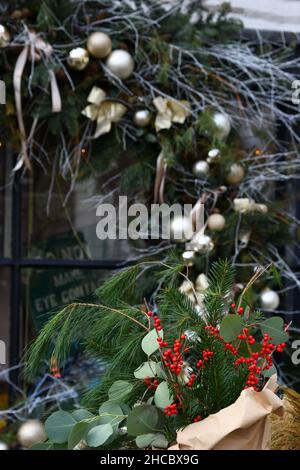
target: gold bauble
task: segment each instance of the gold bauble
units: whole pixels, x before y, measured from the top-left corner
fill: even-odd
[[[150,124],[151,120],[151,114],[149,110],[145,109],[137,111],[136,111],[133,118],[134,124],[138,127],[142,128],[147,126]]]
[[[6,28],[1,23],[0,25],[0,48],[2,48],[6,47],[10,40],[10,35]]]
[[[106,57],[111,53],[112,49],[112,42],[110,38],[107,34],[104,33],[99,31],[100,32],[95,32],[91,34],[88,38],[87,43],[87,48],[89,53],[94,57],[98,59],[102,59]]]
[[[67,60],[69,67],[75,70],[80,71],[82,70],[88,65],[89,61],[89,55],[87,50],[83,48],[79,47],[71,50],[69,53]]]
[[[193,266],[195,261],[195,252],[193,251],[187,250],[182,253],[182,259],[185,265],[189,267]]]
[[[221,231],[224,229],[226,222],[224,216],[216,213],[209,216],[207,221],[209,230],[214,231]]]
[[[17,435],[19,443],[24,447],[28,448],[32,447],[35,443],[43,442],[46,438],[46,436],[43,424],[40,421],[32,419],[25,422],[21,425],[18,431]]]
[[[236,163],[232,164],[226,177],[226,182],[229,184],[237,184],[241,182],[245,175],[245,173],[244,169],[240,164]]]

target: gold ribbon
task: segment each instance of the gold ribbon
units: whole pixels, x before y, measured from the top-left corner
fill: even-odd
[[[163,152],[160,152],[160,153],[157,159],[156,166],[156,172],[154,188],[154,203],[158,203],[163,204],[164,200],[164,188],[167,169],[167,165]]]
[[[16,171],[20,169],[24,164],[29,169],[31,169],[31,165],[28,154],[27,148],[28,144],[22,110],[22,102],[21,89],[22,77],[28,58],[33,62],[36,60],[40,60],[43,54],[47,58],[52,54],[52,47],[34,33],[30,32],[28,34],[28,42],[24,47],[17,59],[15,66],[13,77],[13,82],[17,117],[21,141],[21,158],[14,169]],[[55,75],[53,70],[49,70],[49,74],[51,90],[52,106],[52,112],[61,112],[61,99]]]
[[[163,129],[169,129],[173,123],[178,123],[183,124],[190,113],[190,106],[188,101],[184,100],[178,101],[174,99],[168,98],[158,97],[153,100],[153,103],[156,108],[158,112],[155,121],[155,127],[157,132]]]
[[[102,135],[110,132],[112,124],[120,121],[123,116],[127,110],[126,106],[122,104],[107,100],[105,91],[98,87],[93,87],[87,99],[87,101],[90,103],[81,113],[91,120],[97,122],[96,129],[93,138],[96,138]]]

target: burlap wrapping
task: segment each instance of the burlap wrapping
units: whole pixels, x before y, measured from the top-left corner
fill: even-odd
[[[229,406],[199,422],[191,424],[177,433],[177,444],[169,448],[169,450],[269,450],[271,435],[271,426],[269,416],[272,412],[278,415],[283,415],[283,401],[274,393],[277,388],[277,378],[275,374],[270,379],[262,391],[257,392],[250,388],[243,390],[236,402]]]

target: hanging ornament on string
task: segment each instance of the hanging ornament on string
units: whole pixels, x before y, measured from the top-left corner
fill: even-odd
[[[230,119],[228,115],[218,112],[213,114],[213,121],[215,125],[219,139],[225,139],[229,134],[231,130],[231,124]]]
[[[189,250],[185,251],[184,251],[181,256],[182,256],[182,260],[183,260],[185,265],[189,267],[193,266],[195,262],[196,255],[195,251]]]
[[[126,51],[122,49],[116,49],[109,55],[106,61],[106,65],[110,72],[116,76],[121,80],[129,78],[132,74],[134,70],[134,61],[131,55]]]
[[[198,233],[195,236],[187,246],[186,248],[188,249],[192,249],[202,254],[206,254],[213,250],[214,246],[214,244],[210,236],[203,234]]]
[[[46,438],[46,436],[43,424],[38,420],[28,420],[21,425],[18,431],[17,436],[19,443],[24,447],[28,448],[32,447],[35,443],[43,442]]]
[[[104,33],[99,31],[100,32],[95,32],[91,34],[88,38],[87,43],[87,49],[90,54],[94,57],[98,59],[102,59],[106,57],[111,53],[112,49],[112,42],[110,38],[107,34]]]
[[[207,162],[210,163],[215,163],[219,158],[220,154],[220,150],[216,148],[212,148],[208,153]]]
[[[209,165],[206,161],[202,160],[200,160],[195,163],[193,167],[193,174],[198,178],[200,178],[207,175],[209,172]]]
[[[226,221],[223,215],[216,213],[215,214],[211,214],[208,218],[207,222],[209,230],[214,231],[221,231],[225,228],[226,222]]]
[[[3,450],[9,450],[9,449],[8,445],[4,442],[0,441],[0,451]]]
[[[1,24],[0,25],[0,48],[3,48],[7,46],[10,40],[10,35],[5,26]]]
[[[268,310],[273,311],[277,309],[280,303],[280,298],[278,294],[278,293],[268,288],[266,288],[266,289],[262,291],[260,295],[260,299],[261,305],[264,310]]]
[[[229,171],[226,177],[226,181],[227,183],[232,185],[240,183],[243,179],[245,175],[245,173],[244,169],[240,164],[236,163],[235,163],[230,166]]]
[[[70,68],[74,70],[81,71],[85,69],[89,62],[89,55],[87,50],[83,48],[79,47],[71,50],[68,55],[67,62]]]
[[[139,110],[134,113],[133,121],[136,126],[142,128],[146,127],[150,124],[151,120],[151,116],[152,118],[150,111],[146,109],[141,109],[143,110]]]
[[[170,235],[173,241],[180,243],[185,241],[191,239],[191,238],[193,234],[193,230],[192,221],[190,217],[184,216],[175,216],[172,220],[170,224]]]

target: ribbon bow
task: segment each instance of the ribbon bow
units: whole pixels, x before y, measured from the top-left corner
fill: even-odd
[[[174,99],[158,97],[153,100],[153,103],[156,108],[158,112],[155,121],[155,127],[157,132],[163,129],[169,129],[173,122],[183,124],[190,112],[189,107],[189,102],[185,100],[178,101]]]
[[[97,126],[93,138],[96,138],[102,135],[110,132],[112,124],[120,121],[123,116],[127,110],[126,106],[120,103],[115,102],[106,100],[106,95],[105,91],[98,87],[93,87],[87,99],[90,104],[81,112],[88,118],[93,121],[97,121]]]
[[[24,163],[29,170],[31,167],[27,148],[29,139],[27,139],[22,110],[22,101],[21,90],[22,76],[28,59],[30,59],[33,63],[42,59],[42,57],[49,58],[53,51],[52,46],[44,41],[43,39],[32,32],[28,32],[28,40],[16,61],[13,77],[13,81],[16,107],[18,123],[21,138],[22,156],[15,168],[15,171],[21,168]],[[48,70],[49,75],[52,103],[52,112],[61,112],[61,99],[55,75],[52,69]]]

